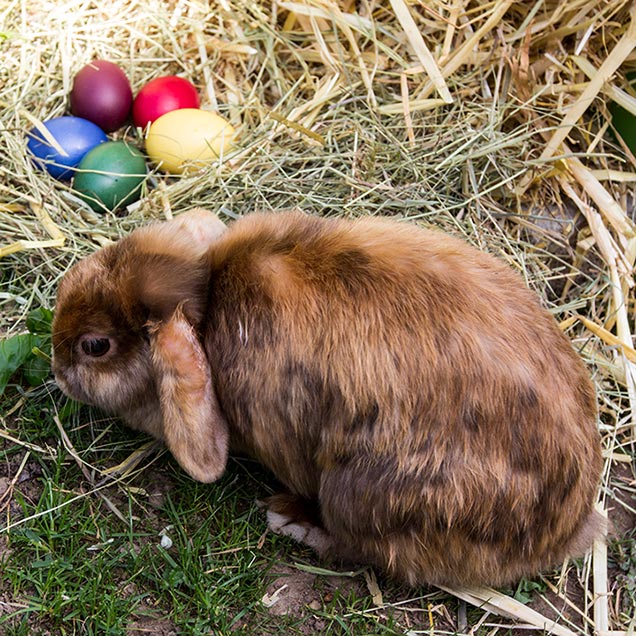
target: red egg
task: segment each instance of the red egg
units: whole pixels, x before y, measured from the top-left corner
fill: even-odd
[[[129,115],[133,99],[130,83],[124,72],[116,64],[103,60],[95,60],[82,68],[75,76],[72,90],[70,95],[71,109],[74,115],[88,119],[107,132],[111,132],[122,126],[127,119]]]
[[[157,78],[147,83],[138,93],[133,103],[132,112],[134,125],[143,129],[164,114],[171,111],[184,108],[199,108],[200,102],[197,90],[188,80],[174,76],[167,76]]]

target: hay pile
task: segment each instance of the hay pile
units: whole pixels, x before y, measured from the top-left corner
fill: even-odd
[[[636,99],[625,91],[625,73],[636,68],[636,16],[629,0],[537,0],[533,2],[451,0],[440,2],[302,0],[277,2],[221,0],[209,4],[179,0],[115,0],[106,4],[84,0],[8,2],[0,10],[0,112],[0,334],[18,333],[30,308],[53,307],[57,280],[74,261],[139,225],[197,206],[209,207],[227,220],[253,210],[298,206],[319,215],[391,215],[444,228],[509,261],[543,297],[589,365],[598,385],[607,467],[601,505],[612,508],[608,484],[615,462],[630,462],[636,430],[633,270],[636,254],[633,185],[636,180],[636,159],[623,142],[612,135],[608,106],[614,99],[636,115]],[[84,64],[98,56],[120,64],[136,91],[152,77],[179,74],[199,86],[203,105],[225,115],[239,131],[239,147],[224,162],[196,175],[176,178],[154,171],[145,197],[123,215],[98,215],[81,206],[68,187],[35,170],[25,153],[25,132],[39,121],[67,113],[72,77]],[[595,627],[603,632],[622,623],[599,602]],[[116,134],[142,146],[140,132],[129,128]],[[598,563],[597,584],[603,589],[603,562]]]

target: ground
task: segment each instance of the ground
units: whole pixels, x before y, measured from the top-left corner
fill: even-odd
[[[89,482],[77,463],[55,438],[44,435],[32,440],[45,454],[0,440],[0,495],[3,523],[16,524],[9,532],[0,533],[0,552],[3,568],[0,583],[0,624],[6,634],[105,633],[133,635],[289,633],[293,634],[352,633],[411,634],[462,630],[462,626],[483,629],[510,622],[461,602],[435,588],[407,589],[385,580],[369,569],[329,571],[304,547],[268,532],[258,500],[276,489],[275,481],[254,463],[243,459],[231,461],[228,472],[218,484],[204,485],[190,481],[166,452],[147,456],[139,472],[120,483],[100,488],[99,479]],[[559,572],[506,592],[528,601],[530,607],[582,634],[590,622],[585,596],[586,566],[574,562]],[[103,447],[111,465],[147,440],[115,423],[97,421],[92,424],[110,437]],[[636,568],[627,542],[610,542],[611,586],[626,586],[620,577],[632,576]],[[624,538],[635,528],[635,512],[621,507],[610,510],[615,536]],[[612,598],[613,612],[627,616],[634,601],[623,594],[622,598]],[[631,478],[630,468],[622,464],[614,479],[623,482]],[[69,440],[87,441],[88,429],[69,433]]]

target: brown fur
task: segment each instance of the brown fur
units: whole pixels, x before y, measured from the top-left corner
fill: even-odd
[[[251,454],[271,469],[293,495],[315,502],[336,554],[376,564],[393,576],[414,584],[421,582],[500,585],[538,572],[585,548],[597,530],[593,506],[601,465],[593,388],[582,363],[547,312],[507,266],[452,237],[400,223],[369,218],[356,221],[318,219],[293,212],[243,217],[221,236],[210,236],[205,250],[187,248],[187,223],[146,227],[77,265],[60,286],[54,329],[55,372],[64,391],[124,415],[128,423],[163,438],[187,471],[198,479],[215,480],[224,468],[223,443],[210,454],[186,431],[229,431],[231,448]],[[164,397],[161,387],[166,366],[185,370],[168,338],[161,345],[147,325],[168,325],[180,306],[206,352],[214,394],[200,412],[185,416],[179,448],[165,432],[170,409],[184,413],[186,398]],[[106,333],[114,345],[104,358],[83,359],[76,346],[81,333]],[[199,387],[207,381],[204,373],[188,381]],[[187,453],[181,448],[190,441],[195,450]]]

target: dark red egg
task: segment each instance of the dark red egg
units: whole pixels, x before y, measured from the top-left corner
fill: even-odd
[[[126,121],[129,115],[133,99],[131,87],[127,77],[120,67],[113,63],[105,60],[95,60],[85,66],[76,74],[70,96],[71,110],[74,115],[88,119],[107,132],[111,132],[122,126]]]
[[[198,92],[194,85],[187,80],[176,76],[164,76],[150,81],[139,91],[133,103],[132,112],[134,126],[144,128],[164,114],[171,111],[186,108],[199,108],[200,102]]]

